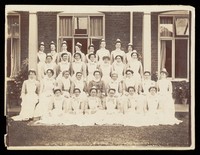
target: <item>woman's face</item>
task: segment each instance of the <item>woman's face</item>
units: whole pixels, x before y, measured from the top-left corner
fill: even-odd
[[[94,47],[90,47],[89,49],[89,53],[94,53]]]
[[[76,54],[75,56],[75,60],[78,60],[76,61],[80,60],[80,55]]]
[[[128,46],[128,51],[132,51],[133,50],[131,46]]]
[[[163,72],[162,71],[160,75],[161,79],[163,79],[167,77],[165,73]]]
[[[115,47],[117,48],[115,49],[120,49],[121,47],[121,43],[116,43]]]
[[[129,89],[129,94],[132,95],[135,93],[135,90],[132,88]]]
[[[149,73],[145,73],[144,76],[145,81],[146,80],[150,80],[151,78],[150,74]]]
[[[95,55],[91,55],[90,58],[90,59],[93,63],[95,59]]]
[[[47,57],[46,60],[47,63],[51,63],[52,59],[51,57]]]
[[[75,90],[74,93],[77,98],[80,94],[79,90]]]
[[[79,81],[82,77],[82,74],[80,73],[79,72],[76,76]]]
[[[65,44],[62,45],[62,50],[66,51],[67,49],[67,45]]]
[[[137,54],[135,52],[133,55],[132,53],[132,58],[135,59],[137,59]]]
[[[105,62],[103,63],[109,63],[109,59],[107,58],[106,57],[103,61]]]
[[[75,46],[75,51],[80,51],[80,48],[77,46]]]
[[[61,93],[60,91],[56,91],[55,94],[56,97],[58,97],[62,94]]]
[[[105,48],[106,46],[106,42],[101,42],[100,46],[101,48]]]
[[[36,73],[30,72],[29,75],[29,79],[34,79],[36,75],[34,74]]]
[[[42,51],[43,52],[45,48],[42,44],[40,47],[40,51]]]
[[[117,80],[118,76],[117,74],[112,74],[112,77],[111,77],[115,82]]]
[[[65,72],[63,76],[63,77],[67,79],[69,76],[69,72]]]
[[[97,79],[100,79],[101,77],[100,73],[99,72],[95,72],[94,76],[96,80]]]
[[[63,55],[62,59],[64,60],[62,61],[67,61],[68,59],[68,55]]]
[[[119,57],[116,57],[116,61],[119,63],[122,62],[121,57],[117,56]]]
[[[49,69],[49,71],[47,71],[47,75],[50,79],[53,75],[52,73]]]
[[[131,78],[132,76],[132,74],[129,70],[126,75],[128,77],[126,78]]]
[[[156,93],[156,88],[151,88],[150,90],[150,94],[153,95],[157,94]]]
[[[112,97],[115,95],[115,91],[114,90],[110,90],[109,92],[109,96]]]
[[[52,43],[50,47],[51,51],[55,51],[55,45],[53,44]]]
[[[92,89],[90,93],[91,96],[94,97],[95,97],[97,93],[96,90]]]

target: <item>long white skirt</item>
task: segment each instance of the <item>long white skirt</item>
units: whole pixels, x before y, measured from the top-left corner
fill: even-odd
[[[34,93],[33,94],[31,93],[32,94],[27,94],[22,98],[21,109],[20,114],[16,116],[12,117],[12,119],[18,121],[23,120],[27,120],[31,118],[33,118],[34,114],[35,107],[38,101],[38,95]]]

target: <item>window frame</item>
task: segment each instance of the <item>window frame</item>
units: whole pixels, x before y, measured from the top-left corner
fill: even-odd
[[[59,39],[61,39],[61,41],[65,39],[72,39],[72,51],[70,51],[73,55],[75,48],[75,39],[81,38],[85,39],[83,38],[87,39],[87,44],[89,45],[91,43],[92,39],[100,39],[105,38],[105,14],[101,13],[60,13],[58,14],[57,15],[57,46],[57,51],[60,52],[60,47],[58,47],[59,46],[60,46],[58,43],[59,43]],[[90,35],[90,17],[92,17],[93,16],[98,16],[102,17],[103,23],[103,36],[99,36],[95,37]],[[59,23],[60,17],[64,17],[62,16],[66,17],[64,16],[72,17],[72,36],[59,36]],[[80,35],[76,36],[74,36],[78,34],[75,34],[75,17],[87,17],[88,19],[88,24],[87,22],[88,30],[87,28],[88,33],[87,31],[87,37],[84,33],[84,35]]]
[[[7,54],[7,41],[9,39],[11,39],[11,51],[12,49],[12,40],[15,39],[19,39],[19,54],[20,52],[19,61],[20,61],[19,66],[21,69],[21,15],[19,13],[15,12],[9,12],[6,14],[5,21],[5,26],[6,24],[5,29],[5,49]],[[8,35],[8,17],[11,16],[18,16],[19,18],[19,33],[18,37],[14,36],[14,37]],[[7,76],[7,55],[6,53],[5,55],[5,59],[6,61],[5,66],[6,64],[5,68],[6,66],[5,70],[5,74],[8,81],[11,81],[15,79],[10,75],[10,76]],[[11,62],[9,63],[12,63],[12,59]],[[10,71],[11,73],[11,70]]]
[[[187,14],[159,14],[158,17],[158,27],[159,29],[160,27],[160,17],[172,17],[173,19],[173,36],[171,37],[164,37],[160,36],[160,30],[158,29],[158,75],[160,75],[160,62],[161,62],[160,58],[160,54],[161,40],[171,40],[172,42],[172,77],[169,77],[167,78],[173,81],[180,81],[184,80],[188,81],[189,79],[189,70],[190,72],[189,63],[189,45],[190,33],[189,31],[189,35],[181,36],[176,36],[175,27],[175,19],[178,18],[188,18],[189,24],[189,26],[191,26],[190,21],[189,13]],[[187,77],[185,78],[176,78],[175,75],[175,40],[178,39],[186,39],[187,41],[187,72]]]

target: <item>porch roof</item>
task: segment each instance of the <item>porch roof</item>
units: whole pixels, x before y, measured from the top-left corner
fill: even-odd
[[[110,12],[158,12],[180,10],[194,10],[194,8],[190,6],[178,5],[153,5],[149,6],[145,5],[127,5],[129,6],[123,5],[119,6],[109,5],[95,5],[91,6],[87,5],[45,5],[6,5],[6,11],[21,11],[40,12],[53,12],[72,13],[91,13]]]

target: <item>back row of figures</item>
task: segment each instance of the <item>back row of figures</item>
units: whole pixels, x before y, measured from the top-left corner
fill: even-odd
[[[38,79],[39,81],[45,77],[47,69],[52,69],[54,72],[54,78],[58,77],[58,78],[62,77],[63,71],[67,70],[70,72],[70,76],[73,77],[75,76],[77,72],[82,72],[84,80],[88,82],[92,80],[94,71],[98,69],[102,71],[102,79],[106,80],[110,80],[110,73],[115,70],[118,74],[118,78],[122,80],[124,76],[127,69],[134,71],[134,76],[139,83],[143,75],[143,69],[142,64],[140,60],[140,56],[135,49],[133,51],[133,45],[129,43],[128,46],[128,52],[126,53],[121,50],[121,42],[118,38],[115,45],[116,49],[110,53],[106,48],[106,43],[103,38],[100,43],[100,49],[95,52],[94,50],[94,46],[92,43],[88,48],[88,54],[85,55],[81,50],[82,44],[78,42],[75,47],[75,53],[72,55],[67,49],[67,42],[63,40],[62,47],[62,51],[58,53],[55,50],[55,45],[52,41],[50,45],[52,51],[46,54],[44,51],[44,45],[43,41],[40,45],[40,49],[38,53],[38,68],[37,66]]]
[[[94,79],[87,84],[82,78],[82,72],[77,72],[73,82],[69,76],[69,71],[63,71],[63,78],[55,80],[53,77],[54,73],[52,69],[48,69],[46,74],[48,75],[40,82],[36,80],[36,72],[32,70],[29,71],[29,79],[24,81],[21,94],[22,100],[22,105],[20,114],[12,119],[19,120],[32,118],[38,116],[42,118],[46,116],[49,111],[54,115],[60,114],[64,112],[70,112],[81,113],[97,111],[104,109],[109,113],[116,112],[116,108],[119,113],[134,113],[134,111],[145,113],[146,110],[149,113],[156,113],[160,111],[165,121],[171,118],[170,120],[172,124],[177,121],[174,116],[175,112],[174,105],[172,97],[172,86],[171,82],[167,78],[168,73],[167,73],[166,69],[161,70],[160,78],[156,83],[150,79],[150,72],[144,72],[144,79],[141,85],[137,85],[132,79],[133,75],[133,70],[126,70],[126,77],[121,81],[118,80],[118,72],[111,72],[111,80],[109,83],[105,84],[101,77],[101,72],[97,70],[94,73]]]

